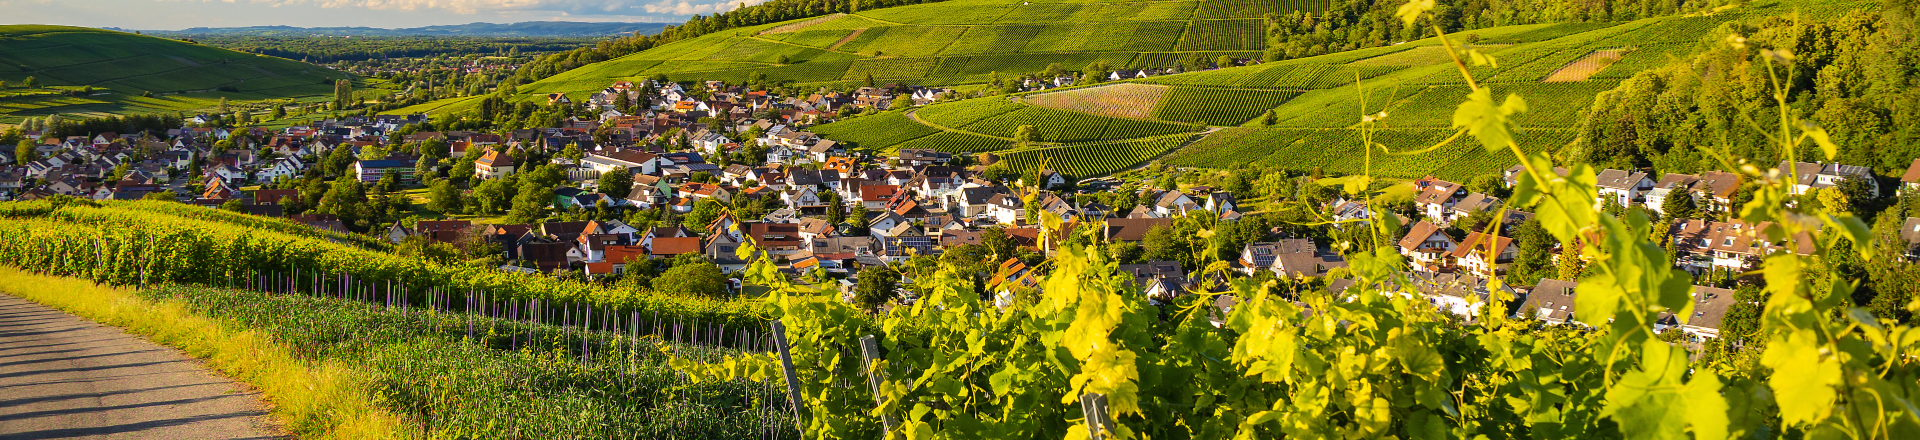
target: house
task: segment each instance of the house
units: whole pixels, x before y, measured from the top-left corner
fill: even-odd
[[[1685,318],[1684,322],[1680,322],[1680,329],[1690,336],[1691,342],[1703,342],[1707,339],[1720,337],[1721,324],[1727,312],[1737,303],[1735,290],[1695,285],[1693,289],[1694,310],[1692,315]]]
[[[1496,212],[1504,203],[1500,198],[1481,193],[1470,193],[1447,209],[1446,222],[1451,222],[1478,212]]]
[[[900,193],[900,188],[896,185],[862,185],[859,187],[861,206],[870,211],[887,209],[888,204]]]
[[[1483,276],[1501,275],[1517,255],[1518,248],[1512,238],[1473,231],[1455,248],[1451,255],[1455,265],[1469,272]],[[1493,260],[1488,261],[1490,252]]]
[[[591,222],[587,221],[568,221],[566,222],[550,222],[542,223],[539,227],[539,235],[546,237],[559,242],[570,243],[576,242],[580,235],[587,233]]]
[[[931,165],[945,164],[951,161],[953,153],[941,152],[931,149],[899,149],[897,157],[897,161],[900,166],[913,167]]]
[[[1699,179],[1693,183],[1691,189],[1702,212],[1729,212],[1733,209],[1732,204],[1732,197],[1743,182],[1742,176],[1735,173],[1716,171],[1708,171],[1700,174]]]
[[[1790,241],[1799,245],[1798,249],[1788,249],[1784,244],[1769,242],[1763,232],[1772,224],[1766,223],[1751,225],[1739,220],[1724,222],[1693,219],[1680,219],[1670,225],[1669,232],[1676,266],[1695,274],[1701,274],[1713,269],[1736,271],[1745,271],[1757,268],[1762,258],[1774,252],[1791,251],[1804,255],[1812,253],[1813,242],[1805,234]]]
[[[1879,197],[1880,193],[1877,180],[1872,176],[1869,167],[1820,162],[1812,163],[1782,161],[1777,168],[1783,173],[1791,173],[1797,179],[1789,193],[1796,195],[1803,194],[1812,189],[1836,187],[1842,179],[1855,178],[1862,180],[1867,186],[1872,197]]]
[[[1410,275],[1414,289],[1437,308],[1457,316],[1471,319],[1479,316],[1482,308],[1494,303],[1494,297],[1488,289],[1487,280],[1476,275],[1464,273],[1445,273],[1421,272]],[[1511,298],[1518,298],[1507,285],[1499,287]],[[1502,304],[1495,307],[1506,307]]]
[[[801,239],[798,224],[757,222],[747,224],[746,239],[762,251],[772,255],[792,255],[802,250],[805,245],[805,241]]]
[[[1296,238],[1264,242],[1250,243],[1244,247],[1237,262],[1242,272],[1250,275],[1262,270],[1270,271],[1280,278],[1291,278],[1297,276],[1324,276],[1329,269],[1346,266],[1346,262],[1336,255],[1321,255],[1312,240],[1304,238]]]
[[[1646,193],[1644,205],[1652,210],[1666,216],[1664,204],[1669,195],[1676,191],[1684,193],[1692,198],[1692,187],[1701,180],[1699,175],[1676,173],[1668,173],[1654,183],[1653,187]],[[1695,199],[1696,205],[1698,205],[1698,199]]]
[[[257,173],[258,178],[264,181],[271,181],[274,179],[283,177],[292,178],[297,177],[308,167],[296,157],[283,157],[273,161],[271,164],[265,167]]]
[[[284,199],[292,199],[293,204],[300,202],[299,190],[295,189],[271,190],[264,189],[253,191],[254,204],[279,204]]]
[[[1914,190],[1920,190],[1920,158],[1916,158],[1906,171],[1902,175],[1901,180],[1903,188]]]
[[[530,242],[520,245],[518,253],[521,260],[529,261],[535,264],[540,271],[549,273],[571,267],[572,263],[581,261],[583,256],[577,246],[570,242],[554,242],[548,243]]]
[[[1566,324],[1575,317],[1575,292],[1579,283],[1554,279],[1542,278],[1537,285],[1527,293],[1525,299],[1517,309],[1513,317],[1537,319],[1550,324]]]
[[[1438,225],[1422,220],[1411,227],[1410,231],[1398,242],[1400,252],[1407,257],[1416,265],[1416,269],[1430,270],[1435,267],[1446,265],[1445,258],[1451,255],[1458,246],[1456,242]]]
[[[595,153],[583,158],[581,165],[598,172],[603,173],[623,168],[628,170],[637,175],[659,175],[664,168],[676,165],[673,160],[649,152],[634,150],[622,150],[604,154]]]
[[[1141,264],[1125,264],[1116,266],[1116,272],[1132,275],[1135,286],[1142,288],[1150,299],[1164,304],[1170,302],[1187,291],[1190,286],[1187,271],[1180,263],[1172,261],[1154,261]]]
[[[1656,182],[1651,179],[1647,173],[1638,171],[1629,171],[1610,169],[1604,169],[1596,175],[1598,195],[1596,202],[1596,208],[1603,206],[1607,201],[1611,201],[1623,207],[1628,207],[1645,202],[1645,194],[1654,188]]]
[[[475,171],[474,177],[488,180],[501,178],[514,172],[516,163],[509,153],[489,149],[484,155],[474,161]]]
[[[660,237],[650,239],[646,246],[650,258],[671,258],[678,255],[687,254],[698,254],[703,252],[705,247],[703,241],[698,237],[687,236],[689,237]]]
[[[1524,164],[1521,165],[1515,165],[1503,171],[1503,178],[1506,187],[1512,188],[1518,185],[1518,181],[1526,172],[1526,168]],[[1552,172],[1562,177],[1567,176],[1569,172],[1566,168],[1560,167],[1553,167]]]
[[[1438,222],[1444,222],[1449,218],[1448,213],[1453,206],[1468,195],[1468,191],[1462,185],[1433,178],[1430,176],[1413,182],[1417,192],[1414,201],[1416,206],[1428,219]]]
[[[1920,261],[1920,218],[1908,217],[1903,222],[1900,232],[1900,236],[1905,243],[1905,249],[1904,256],[1909,262]]]

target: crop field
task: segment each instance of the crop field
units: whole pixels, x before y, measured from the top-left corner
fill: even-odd
[[[937,129],[914,121],[903,113],[896,110],[877,114],[858,117],[813,127],[810,131],[854,148],[868,150],[883,150],[909,141],[942,132]]]
[[[893,79],[916,78],[924,77],[935,68],[939,59],[931,58],[884,58],[880,59],[862,59],[854,61],[841,79],[848,80],[861,80],[869,76],[876,79]]]
[[[1313,13],[1317,16],[1326,11],[1330,2],[1323,0],[1203,0],[1197,10],[1196,19],[1225,19],[1259,17],[1269,13],[1282,15],[1297,11]]]
[[[1134,83],[1119,83],[1109,85],[1072,89],[1063,91],[1033,94],[1022,97],[1022,102],[1043,107],[1121,118],[1146,119],[1151,117],[1169,87],[1157,85]]]
[[[1444,46],[1423,46],[1348,63],[1352,66],[1420,66],[1438,64],[1451,62],[1451,56]],[[1511,45],[1509,44],[1479,44],[1471,47],[1484,53],[1495,53],[1499,50]]]
[[[1221,50],[1260,50],[1264,48],[1264,25],[1260,20],[1244,19],[1224,19],[1222,20],[1195,20],[1188,28],[1176,49],[1182,51]]]
[[[989,118],[1020,109],[1021,105],[1000,97],[987,97],[949,103],[931,105],[917,110],[916,115],[921,119],[935,125],[950,128],[959,128]]]
[[[1031,149],[998,153],[1001,161],[1008,164],[1015,169],[1024,170],[1040,166],[1043,160],[1055,171],[1077,178],[1085,178],[1107,174],[1139,164],[1178,146],[1189,139],[1191,135],[1175,135],[1152,138],[1135,139]]]
[[[1040,141],[1052,143],[1069,143],[1157,136],[1190,131],[1195,127],[1170,123],[1113,118],[1034,106],[1026,106],[1017,110],[990,117],[962,127],[965,130],[996,137],[1012,137],[1018,127],[1026,125],[1035,126]]]
[[[1196,124],[1222,126],[1244,124],[1300,93],[1291,91],[1247,90],[1183,87],[1173,88],[1152,112],[1156,119]]]
[[[939,151],[960,153],[971,152],[986,152],[1002,150],[1013,146],[1012,142],[1005,140],[958,132],[942,132],[918,138],[896,145],[893,149],[934,149]]]
[[[13,25],[0,27],[0,72],[0,79],[16,85],[31,75],[43,86],[57,88],[97,87],[104,90],[89,96],[62,96],[43,89],[44,93],[21,90],[0,98],[0,122],[16,123],[22,118],[55,114],[96,115],[190,111],[208,107],[221,96],[241,100],[314,96],[332,92],[332,82],[347,75],[305,63],[226,50],[179,41],[120,32],[78,27]],[[218,92],[213,89],[231,87],[234,92]],[[156,93],[155,97],[141,97],[146,92]]]
[[[761,32],[760,35],[765,36],[776,34],[787,34],[799,32],[806,30],[810,27],[838,19],[846,14],[836,13],[804,20],[770,28]]]
[[[1542,82],[1568,82],[1585,80],[1609,66],[1621,60],[1628,54],[1633,52],[1636,48],[1615,48],[1596,50],[1589,54],[1566,65],[1543,78]]]

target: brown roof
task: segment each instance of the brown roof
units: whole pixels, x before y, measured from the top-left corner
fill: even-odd
[[[444,231],[458,231],[463,230],[472,226],[471,221],[462,220],[429,221],[423,220],[415,223],[415,230],[419,233],[430,233]]]
[[[1429,222],[1422,220],[1414,225],[1399,243],[1400,247],[1407,249],[1416,249],[1428,238],[1435,234],[1440,232],[1441,228]]]
[[[1735,290],[1695,285],[1694,290],[1695,307],[1693,315],[1685,320],[1686,325],[1690,326],[1714,329],[1719,329],[1721,322],[1730,307],[1736,303]]]
[[[1169,218],[1121,218],[1121,219],[1107,219],[1107,236],[1109,241],[1140,241],[1155,227],[1171,227],[1174,221]]]
[[[1716,198],[1729,199],[1743,181],[1739,174],[1717,171],[1708,171],[1700,174],[1699,180],[1694,183],[1693,191],[1705,192]]]
[[[669,238],[655,238],[651,240],[648,250],[653,255],[675,255],[701,252],[703,248],[700,237],[671,237]]]
[[[1920,158],[1916,158],[1902,176],[1901,181],[1907,183],[1920,183]]]
[[[1475,231],[1469,233],[1453,252],[1452,256],[1456,258],[1465,258],[1471,253],[1479,253],[1484,254],[1491,245],[1496,255],[1512,245],[1513,239],[1508,237],[1492,236]],[[1490,240],[1489,237],[1496,237],[1498,240]]]

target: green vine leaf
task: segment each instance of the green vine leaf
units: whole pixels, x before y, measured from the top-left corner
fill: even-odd
[[[1504,101],[1496,104],[1490,89],[1484,87],[1473,91],[1468,96],[1468,100],[1457,107],[1452,119],[1453,127],[1466,129],[1468,133],[1478,139],[1489,152],[1507,148],[1513,142],[1517,127],[1512,119],[1513,115],[1526,111],[1527,107],[1525,101],[1518,94],[1509,94]]]

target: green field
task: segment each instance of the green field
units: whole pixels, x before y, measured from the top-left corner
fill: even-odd
[[[222,96],[231,100],[277,99],[331,94],[333,81],[350,76],[329,69],[296,61],[232,51],[175,40],[97,29],[66,26],[0,25],[0,79],[17,88],[29,76],[42,86],[67,87],[93,86],[100,91],[84,96],[21,93],[18,88],[0,94],[0,122],[16,122],[21,118],[56,114],[93,115],[189,111],[213,107]],[[149,91],[154,97],[142,97]]]
[[[774,81],[790,81],[803,86],[822,85],[845,86],[863,83],[866,78],[923,85],[983,84],[992,74],[1013,75],[1039,72],[1054,62],[1075,70],[1101,60],[1113,66],[1168,67],[1180,56],[1198,55],[1210,59],[1223,55],[1257,58],[1266,45],[1261,14],[1306,11],[1318,14],[1329,5],[1325,0],[1252,1],[1248,0],[1076,2],[1036,2],[1009,0],[953,0],[861,11],[723,31],[670,44],[570,71],[520,87],[526,98],[558,92],[580,99],[612,82],[665,74],[673,80],[741,80],[757,72]]]

